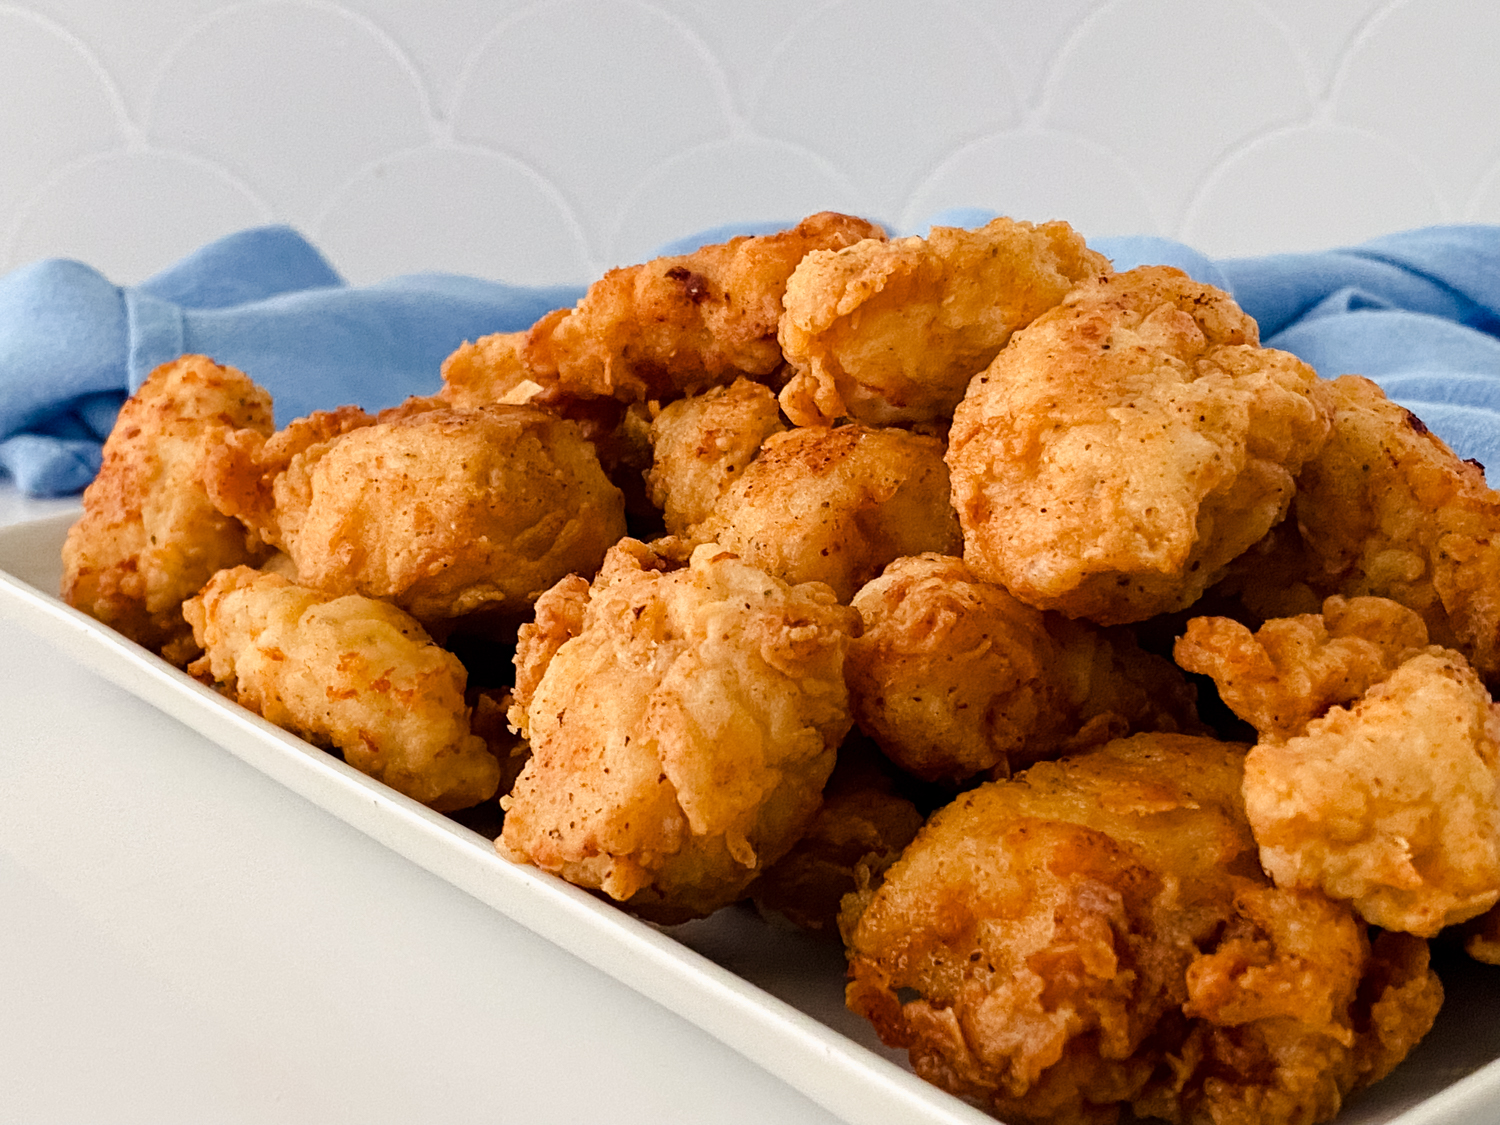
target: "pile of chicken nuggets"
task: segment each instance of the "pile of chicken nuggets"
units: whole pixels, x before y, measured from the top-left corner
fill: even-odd
[[[927,1079],[1011,1122],[1108,1123],[1124,1112],[1186,1124],[1306,1123],[1331,1119],[1350,1094],[1387,1074],[1429,1030],[1443,1000],[1428,941],[1455,941],[1481,962],[1500,958],[1500,516],[1500,496],[1415,417],[1357,374],[1326,380],[1293,355],[1260,346],[1257,326],[1228,295],[1167,266],[1118,272],[1066,224],[1010,221],[893,240],[866,220],[823,212],[790,229],[616,270],[528,329],[467,342],[443,364],[441,391],[377,414],[346,406],[273,429],[270,397],[245,374],[193,355],[160,367],[125,405],[64,550],[64,599],[269,719],[435,810],[504,809],[496,848],[667,925],[746,901],[795,925],[841,936],[849,963],[848,1002]]]

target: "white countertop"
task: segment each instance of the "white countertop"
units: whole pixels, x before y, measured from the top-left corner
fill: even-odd
[[[395,1122],[828,1123],[836,1119],[779,1080],[695,1027],[354,830],[7,621],[0,624],[0,1026],[0,1122],[36,1125],[70,1122]],[[28,502],[0,489],[0,525],[50,513],[67,504]]]

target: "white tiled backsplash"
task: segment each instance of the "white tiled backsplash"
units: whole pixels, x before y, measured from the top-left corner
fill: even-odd
[[[139,280],[214,236],[279,220],[302,229],[354,283],[435,268],[525,283],[584,282],[608,266],[640,259],[665,240],[732,220],[794,219],[824,207],[855,212],[907,229],[947,206],[983,207],[1028,219],[1066,218],[1088,235],[1156,233],[1178,237],[1215,256],[1321,248],[1433,222],[1500,221],[1500,3],[1484,0],[334,0],[0,0],[0,271],[48,255],[78,256],[123,283]]]

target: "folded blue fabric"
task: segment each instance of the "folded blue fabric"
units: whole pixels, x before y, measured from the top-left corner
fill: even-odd
[[[440,362],[465,340],[526,327],[548,310],[575,303],[581,287],[522,287],[449,274],[412,275],[369,286],[350,287],[311,244],[288,227],[248,230],[210,244],[143,284],[124,289],[82,263],[49,259],[0,276],[0,466],[27,495],[64,495],[81,489],[98,470],[101,446],[125,397],[159,364],[194,351],[245,370],[273,394],[278,424],[316,409],[352,403],[374,410],[438,389]],[[1450,226],[1394,234],[1348,249],[1306,254],[1214,260],[1179,242],[1149,236],[1090,240],[1121,269],[1144,263],[1175,264],[1198,279],[1228,289],[1261,326],[1263,342],[1301,355],[1326,377],[1354,371],[1375,378],[1464,456],[1500,467],[1500,226]],[[735,233],[760,233],[786,224],[716,228],[662,247],[662,253],[680,253]],[[994,211],[947,211],[933,221],[970,227],[993,217]]]
[[[82,489],[99,469],[101,446],[123,401],[159,365],[189,351],[204,354],[248,372],[273,395],[278,424],[320,408],[352,402],[373,411],[440,387],[440,364],[463,340],[526,327],[550,309],[573,303],[583,293],[579,287],[531,288],[441,274],[411,275],[368,287],[350,287],[311,244],[286,226],[244,231],[213,243],[137,287],[120,288],[85,264],[59,260],[43,261],[0,277],[0,466],[26,495],[64,495]]]

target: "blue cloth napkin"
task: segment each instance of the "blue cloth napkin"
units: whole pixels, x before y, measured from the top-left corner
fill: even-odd
[[[461,342],[493,332],[523,329],[549,310],[577,301],[581,287],[527,288],[444,274],[411,275],[368,287],[350,287],[312,245],[288,227],[248,230],[214,242],[138,286],[122,289],[85,264],[61,260],[44,260],[0,277],[0,466],[26,495],[64,495],[82,489],[99,469],[101,446],[127,393],[136,389],[156,366],[187,352],[202,353],[247,372],[273,395],[278,425],[317,409],[353,402],[373,411],[440,387],[440,364]]]
[[[312,410],[352,403],[374,410],[438,389],[441,361],[465,340],[526,327],[546,312],[576,302],[580,287],[517,287],[471,277],[422,273],[360,288],[348,285],[313,246],[291,229],[279,226],[245,231],[214,242],[137,287],[119,287],[85,264],[61,260],[41,261],[0,277],[0,469],[29,495],[63,495],[82,489],[98,470],[101,446],[125,397],[159,364],[198,351],[244,370],[272,393],[279,425]],[[1151,237],[1090,239],[1119,268],[1165,262],[1229,291],[1261,325],[1263,343],[1297,353],[1327,377],[1355,371],[1379,381],[1461,454],[1500,468],[1500,226],[1451,226],[1395,234],[1347,249],[1316,253],[1213,260],[1176,241]],[[708,230],[660,248],[676,254],[736,233],[762,233],[787,224],[767,223]],[[933,222],[972,227],[994,216],[995,211],[943,212]]]

